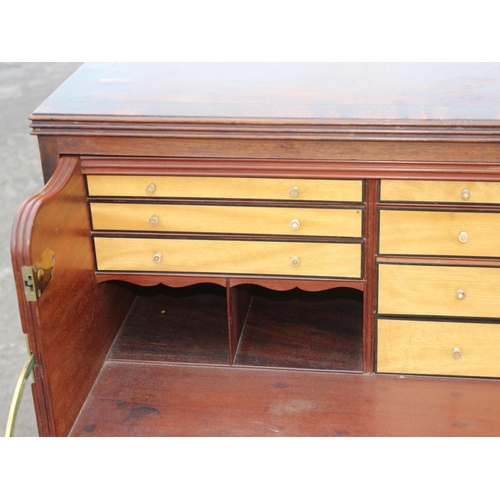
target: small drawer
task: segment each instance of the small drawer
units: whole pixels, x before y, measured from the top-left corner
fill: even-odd
[[[90,204],[94,230],[183,232],[204,233],[260,234],[308,236],[362,237],[362,209],[323,209],[260,207],[189,205],[161,204],[139,204],[99,203],[95,202]]]
[[[111,197],[189,198],[212,199],[282,200],[299,201],[363,202],[363,182],[356,180],[279,179],[263,178],[194,177],[182,176],[131,176],[109,175],[87,175],[88,192],[90,196]]]
[[[448,203],[500,204],[500,182],[494,182],[448,181],[428,181],[406,180],[381,180],[380,197],[380,201],[394,202]]]
[[[94,237],[98,271],[134,271],[157,272],[245,274],[307,276],[361,278],[362,246],[358,244],[291,242],[272,242],[228,240],[178,239],[120,238]]]
[[[494,324],[393,320],[380,319],[378,323],[377,344],[377,372],[394,373],[440,375],[487,377],[500,377],[500,324]]]
[[[498,293],[498,288],[500,281],[500,268],[457,266],[390,264],[378,264],[378,313],[385,315],[411,315],[473,317],[494,318],[500,317],[500,297]]]
[[[389,255],[410,255],[500,257],[500,213],[486,212],[385,210],[380,210],[380,224],[379,253]]]

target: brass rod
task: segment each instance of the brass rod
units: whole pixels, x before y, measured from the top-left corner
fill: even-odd
[[[22,399],[26,382],[34,368],[36,361],[33,353],[31,353],[24,365],[17,382],[12,401],[8,417],[6,429],[5,437],[12,437],[14,434],[17,416]]]

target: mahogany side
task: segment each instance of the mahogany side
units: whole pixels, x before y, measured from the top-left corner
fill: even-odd
[[[67,435],[101,368],[110,345],[130,306],[133,295],[124,285],[110,284],[98,285],[95,279],[93,252],[90,237],[90,223],[84,182],[79,167],[79,159],[74,157],[60,159],[57,171],[50,181],[38,194],[27,200],[17,213],[13,228],[11,249],[23,330],[28,333],[29,345],[36,358],[34,393],[37,404],[37,418],[41,435]],[[28,302],[25,297],[21,266],[34,264],[47,247],[55,253],[55,259],[52,279],[37,302]]]
[[[497,381],[423,377],[362,376],[353,374],[334,374],[325,372],[219,367],[193,367],[119,362],[108,360],[71,432],[71,436],[500,436],[500,404]]]

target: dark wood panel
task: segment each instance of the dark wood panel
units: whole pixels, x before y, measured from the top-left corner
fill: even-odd
[[[376,260],[378,244],[378,217],[377,204],[379,189],[379,182],[374,180],[366,180],[365,185],[366,209],[364,215],[364,236],[365,240],[364,251],[364,274],[366,282],[364,293],[364,302],[363,306],[364,310],[363,341],[363,372],[370,373],[374,371],[375,341],[375,316],[376,306],[375,302],[376,292]]]
[[[59,149],[57,136],[39,136],[38,139],[40,155],[42,165],[44,182],[47,183],[55,171],[59,160]]]
[[[356,375],[282,370],[246,369],[231,367],[185,367],[137,363],[107,362],[71,432],[72,436],[500,436],[500,405],[498,381],[490,381]]]
[[[222,364],[229,364],[229,355],[226,298],[226,289],[219,286],[208,284],[201,284],[183,288],[174,289],[162,286],[138,290],[138,295],[106,358],[114,360],[128,360],[141,361]]]
[[[228,279],[227,287],[228,307],[229,340],[230,350],[230,358],[231,364],[233,364],[241,336],[247,317],[252,297],[252,291],[254,287],[250,286],[235,286],[231,287],[230,283],[231,279]]]
[[[320,292],[304,292],[300,290],[293,290],[279,293],[254,286],[252,301],[240,341],[234,365],[285,367],[334,370],[362,371],[362,336],[363,310],[362,293],[356,290],[342,288]]]
[[[436,121],[495,120],[500,119],[500,99],[498,95],[499,64],[483,63],[174,63],[153,64],[147,63],[92,63],[83,66],[35,111],[34,116],[81,115],[172,117],[213,118],[313,119],[362,120],[432,120]]]
[[[315,141],[240,139],[213,139],[163,138],[109,137],[97,136],[90,138],[79,136],[60,136],[58,140],[60,154],[125,156],[178,157],[204,158],[208,157],[231,158],[330,160],[386,161],[461,162],[485,162],[498,163],[500,156],[500,143],[496,142],[478,144],[469,142],[457,144],[443,142],[385,141],[319,140]],[[394,171],[384,172],[364,169],[363,176],[372,178],[387,177],[400,177],[402,172]],[[456,174],[451,169],[441,177],[453,179]],[[340,177],[352,177],[353,173],[347,171]],[[413,171],[410,176],[418,176],[418,171]]]

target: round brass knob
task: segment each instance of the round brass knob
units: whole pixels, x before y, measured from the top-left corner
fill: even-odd
[[[297,231],[300,227],[300,221],[297,219],[293,219],[290,223],[290,227],[292,230]]]
[[[296,256],[295,256],[291,258],[290,263],[293,267],[298,267],[300,264],[300,258]]]
[[[462,357],[462,353],[460,348],[456,347],[452,350],[452,354],[451,352],[453,358],[458,360],[459,359]]]
[[[159,222],[159,220],[158,216],[154,215],[150,217],[149,221],[149,225],[153,227],[157,226]]]
[[[466,296],[466,294],[464,290],[460,289],[456,291],[456,298],[459,300],[464,300]]]
[[[293,186],[290,190],[290,197],[295,199],[296,198],[299,196],[299,188],[297,186]]]
[[[160,263],[162,260],[162,256],[161,252],[155,252],[152,258],[153,262],[158,263]]]
[[[465,231],[461,231],[458,236],[459,241],[462,243],[467,243],[469,239],[469,236],[467,232]]]
[[[146,193],[149,195],[154,195],[156,190],[156,186],[153,182],[146,187]]]
[[[471,196],[469,189],[465,188],[463,188],[461,194],[461,198],[465,201],[469,200]]]

